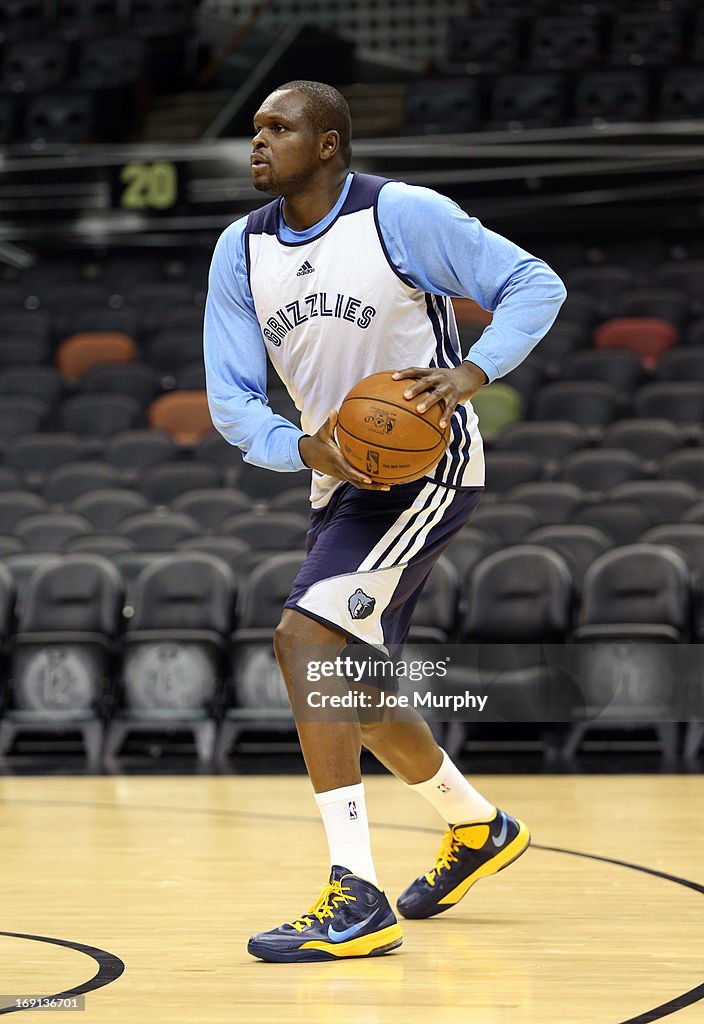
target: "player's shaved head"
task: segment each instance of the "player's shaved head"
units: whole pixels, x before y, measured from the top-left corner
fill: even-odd
[[[340,141],[340,154],[347,168],[351,161],[351,117],[348,104],[340,92],[332,86],[320,82],[303,80],[294,80],[280,86],[274,91],[277,93],[295,91],[305,96],[305,113],[313,131],[318,134],[333,130],[338,133]]]

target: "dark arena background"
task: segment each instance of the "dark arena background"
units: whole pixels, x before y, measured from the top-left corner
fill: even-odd
[[[0,815],[3,875],[0,1012],[37,1022],[53,1009],[90,1024],[218,1024],[264,1020],[292,1024],[450,1024],[639,1024],[704,1021],[704,786],[704,99],[704,10],[688,0],[0,0]],[[405,946],[385,958],[304,965],[265,965],[247,956],[247,937],[299,913],[320,883],[326,845],[272,646],[273,630],[304,552],[309,474],[274,473],[249,465],[212,427],[205,392],[202,326],[210,257],[222,229],[263,202],[250,177],[251,115],[274,86],[299,77],[338,86],[353,111],[353,169],[434,188],[556,269],[569,291],[555,324],[524,363],[474,397],[486,448],[487,488],[479,510],[435,566],[414,616],[409,646],[464,655],[450,688],[498,695],[500,715],[434,713],[435,737],[486,796],[530,823],[534,845],[512,870],[486,882],[443,918],[404,922]],[[376,861],[392,899],[431,862],[441,832],[436,815],[365,752],[362,761]],[[465,353],[492,317],[467,298],[454,304]],[[274,410],[299,423],[293,403],[272,370],[268,394]]]

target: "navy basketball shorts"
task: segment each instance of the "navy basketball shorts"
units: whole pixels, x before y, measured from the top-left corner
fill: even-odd
[[[387,492],[361,490],[346,482],[336,489],[327,507],[312,510],[307,540],[307,556],[297,576],[285,605],[344,634],[348,641],[389,649],[406,642],[412,615],[425,581],[439,556],[476,510],[483,488],[452,489],[424,479],[393,487]]]

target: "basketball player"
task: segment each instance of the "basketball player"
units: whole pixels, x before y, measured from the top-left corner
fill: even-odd
[[[350,114],[338,91],[318,82],[296,81],[281,86],[264,101],[254,118],[251,171],[254,188],[277,198],[229,226],[220,237],[213,256],[205,318],[205,356],[209,402],[214,423],[227,440],[243,449],[245,461],[280,472],[312,471],[312,508],[307,557],[294,583],[274,639],[276,656],[290,695],[295,684],[294,654],[301,646],[369,644],[382,648],[403,643],[422,586],[438,557],[476,509],[484,482],[482,445],[470,398],[481,386],[515,368],[550,327],[566,294],[562,282],[544,263],[479,224],[448,199],[430,190],[350,171]],[[329,881],[309,913],[250,938],[248,952],[266,961],[297,962],[380,955],[402,944],[402,929],[375,875],[360,768],[361,745],[365,746],[404,783],[429,801],[448,825],[434,865],[407,886],[396,906],[405,918],[427,918],[455,906],[477,879],[493,874],[517,858],[529,844],[528,828],[477,792],[434,740],[421,717],[412,722],[297,722],[300,743],[327,835],[331,865]],[[440,402],[453,436],[446,455],[426,478],[386,488],[347,464],[334,440],[336,411],[347,391],[364,376],[396,368],[420,411]],[[468,296],[493,313],[493,321],[463,360],[449,296]],[[267,355],[300,411],[302,430],[269,409],[266,396]]]

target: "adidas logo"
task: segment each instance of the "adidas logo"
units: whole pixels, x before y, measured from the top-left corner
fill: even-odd
[[[305,261],[302,265],[297,272],[296,276],[304,276],[311,273],[315,272],[315,268],[311,265],[309,261]]]

